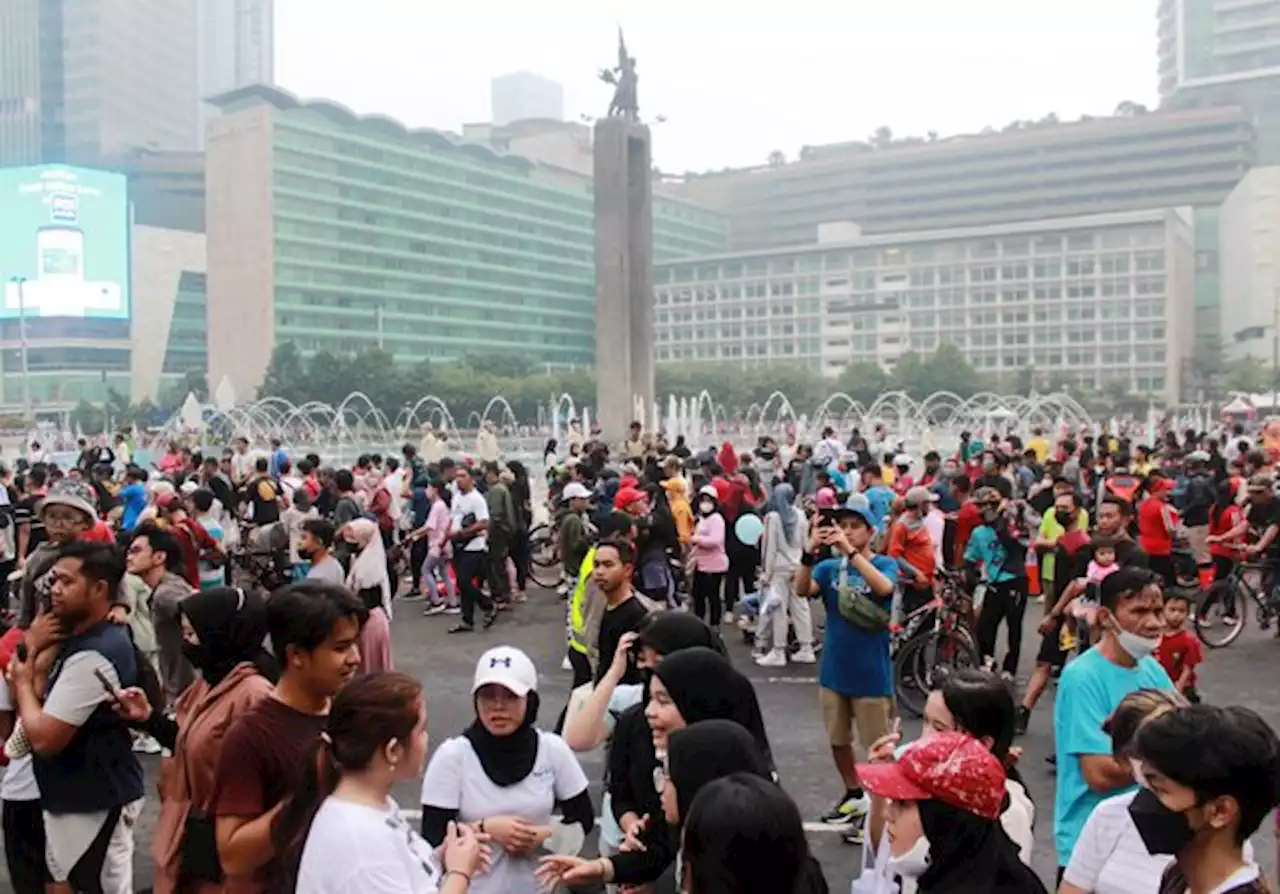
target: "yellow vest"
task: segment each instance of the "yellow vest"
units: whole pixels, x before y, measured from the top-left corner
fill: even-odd
[[[570,620],[570,635],[569,644],[570,648],[585,655],[589,652],[585,639],[585,611],[586,589],[593,570],[596,547],[592,547],[585,556],[579,570],[577,580],[570,602],[569,616]]]

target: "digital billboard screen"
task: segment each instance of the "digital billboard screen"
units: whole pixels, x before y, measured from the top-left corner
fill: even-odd
[[[127,179],[121,174],[63,165],[44,165],[30,167],[0,168],[0,284],[4,285],[0,319],[14,319],[24,312],[29,317],[64,317],[128,319],[130,310],[129,215]]]

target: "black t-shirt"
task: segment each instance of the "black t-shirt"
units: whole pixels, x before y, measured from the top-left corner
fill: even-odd
[[[598,649],[599,657],[595,680],[596,684],[602,679],[612,661],[619,642],[624,634],[638,630],[649,612],[641,601],[633,596],[614,608],[606,610],[601,620],[598,638]],[[630,666],[623,680],[624,683],[641,683],[640,673],[634,666]]]
[[[253,479],[246,486],[246,490],[253,509],[252,519],[255,524],[260,525],[272,524],[280,520],[280,510],[278,501],[281,493],[280,485],[272,479],[260,476]]]
[[[1245,515],[1249,525],[1249,543],[1256,543],[1265,533],[1270,526],[1280,524],[1280,500],[1273,498],[1266,503],[1249,503],[1245,509]],[[1280,535],[1272,543],[1268,550],[1269,556],[1275,556],[1280,553]]]
[[[18,525],[27,524],[30,532],[27,547],[24,558],[32,553],[36,547],[47,540],[46,529],[37,512],[37,508],[43,497],[39,495],[32,494],[25,497],[17,503],[14,509],[14,520]]]

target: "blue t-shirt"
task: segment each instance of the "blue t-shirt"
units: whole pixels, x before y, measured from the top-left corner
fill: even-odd
[[[813,569],[812,580],[817,585],[827,611],[827,623],[820,667],[819,683],[821,687],[851,698],[891,697],[893,689],[889,631],[877,633],[865,632],[845,620],[838,611],[838,586],[843,558],[831,558],[818,563]],[[874,595],[859,572],[849,564],[847,571],[849,585],[855,589],[861,588],[866,595],[888,609],[893,595],[882,598]],[[896,560],[877,554],[870,559],[875,568],[896,584],[898,577],[898,566]]]
[[[271,453],[269,464],[269,477],[276,478],[280,477],[283,466],[288,460],[288,454],[283,448],[279,448]]]
[[[425,487],[414,486],[411,491],[412,497],[411,503],[414,528],[419,528],[425,524],[430,513],[431,503]]]
[[[1091,790],[1083,777],[1078,756],[1113,754],[1110,736],[1103,732],[1102,725],[1126,695],[1143,688],[1174,689],[1170,679],[1159,663],[1152,657],[1143,658],[1135,668],[1120,667],[1106,658],[1094,647],[1066,666],[1061,675],[1054,708],[1057,773],[1055,800],[1055,841],[1059,866],[1066,866],[1087,819],[1098,803],[1127,789],[1102,793]]]
[[[891,514],[892,503],[895,497],[894,490],[881,484],[867,489],[864,493],[873,516],[876,520],[876,529],[880,532],[884,531],[887,517]]]
[[[135,482],[124,487],[118,492],[118,497],[123,508],[121,523],[122,530],[127,531],[132,530],[146,505],[146,496],[145,487],[140,483]]]
[[[1025,566],[1017,568],[1018,563],[1010,564],[1007,560],[1007,552],[993,528],[988,525],[980,525],[972,530],[963,558],[965,562],[981,562],[985,567],[988,582],[994,583],[1006,582],[1026,575]]]

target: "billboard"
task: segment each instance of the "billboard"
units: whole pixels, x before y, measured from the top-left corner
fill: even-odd
[[[32,167],[0,168],[0,283],[3,287],[0,319],[14,319],[23,311],[29,317],[130,318],[129,208],[126,176],[114,173],[62,165],[45,165]]]

